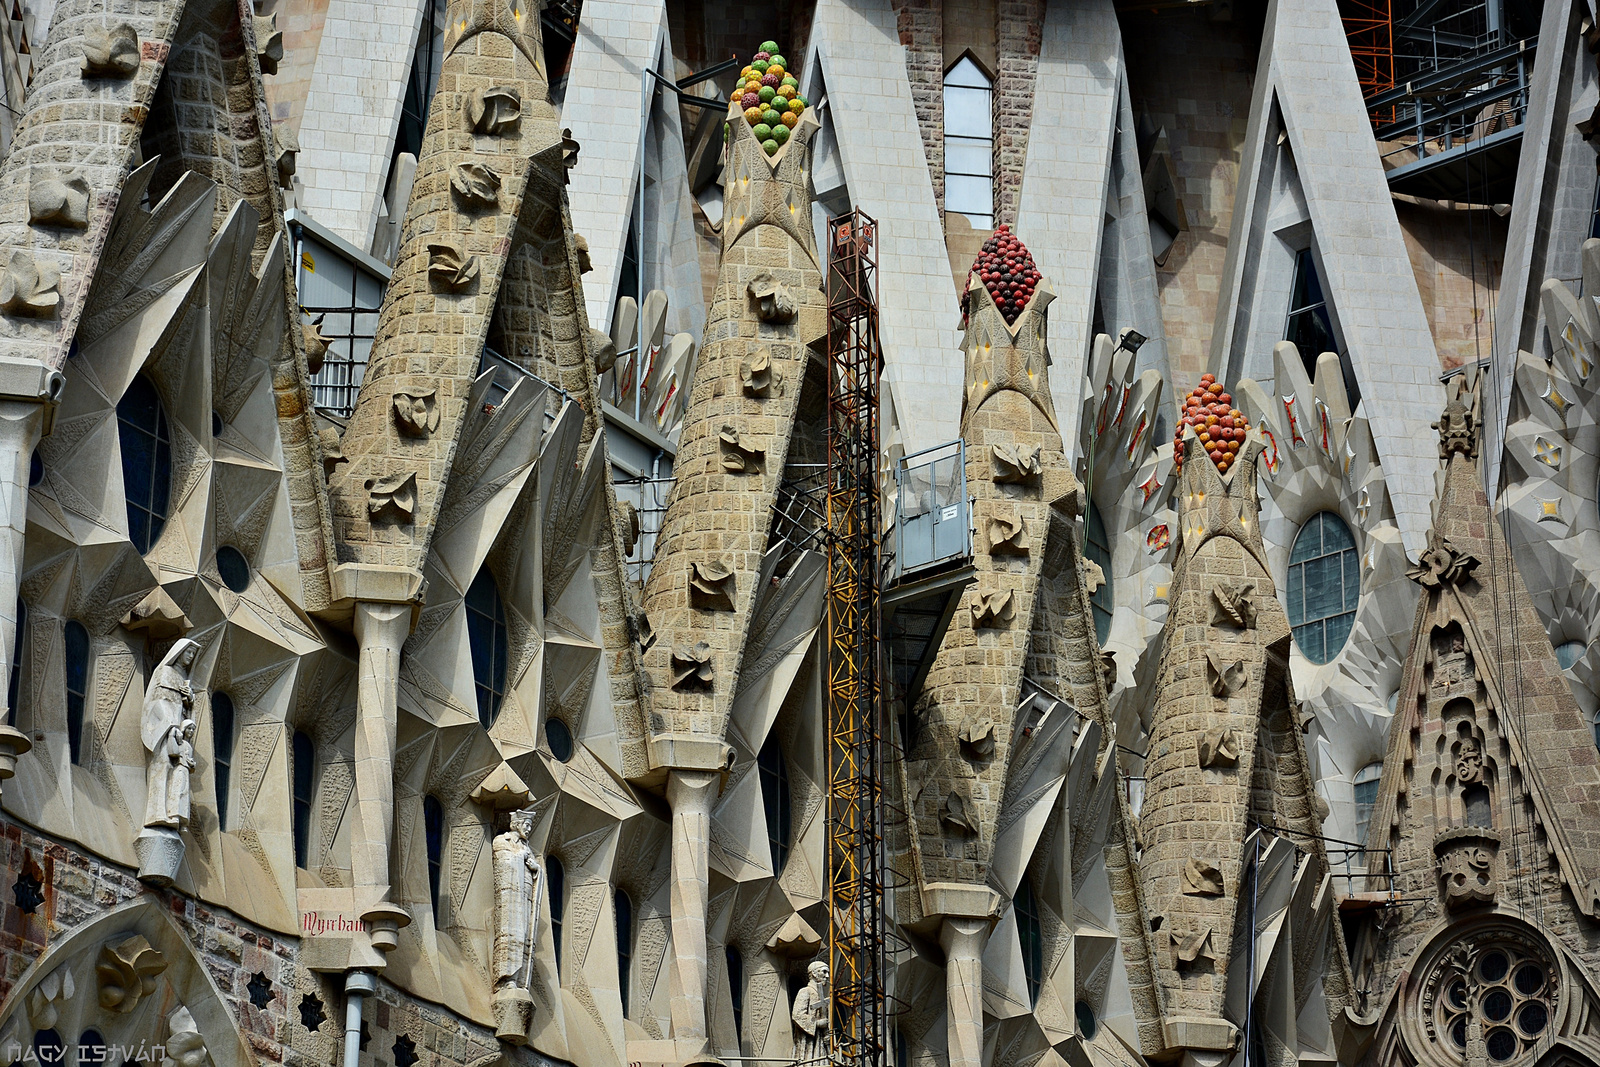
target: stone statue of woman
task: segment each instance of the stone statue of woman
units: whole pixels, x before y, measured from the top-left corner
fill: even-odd
[[[182,829],[189,823],[191,807],[189,772],[194,765],[192,738],[195,728],[192,712],[194,697],[189,675],[199,651],[199,645],[190,639],[178,639],[152,674],[144,698],[141,736],[147,755],[147,798],[144,826],[154,828]]]
[[[828,1055],[827,1041],[830,1011],[830,973],[827,963],[818,960],[808,966],[809,983],[796,994],[792,1014],[794,1028],[795,1062],[799,1065],[826,1062]]]
[[[534,821],[534,811],[530,808],[511,813],[509,830],[496,836],[492,843],[495,902],[495,931],[493,947],[494,995],[497,1035],[516,1044],[525,1043],[532,1005],[530,990],[532,984],[534,951],[537,941],[536,927],[543,871],[528,841]]]

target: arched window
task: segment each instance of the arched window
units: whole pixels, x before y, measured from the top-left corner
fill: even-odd
[[[7,700],[7,725],[15,727],[19,700],[23,646],[27,624],[27,607],[24,601],[19,597],[16,603],[16,627],[11,658]]]
[[[562,862],[555,855],[548,855],[545,860],[545,867],[549,904],[550,926],[558,975],[560,970],[562,950],[562,934],[565,902],[564,869]]]
[[[773,870],[776,875],[782,872],[789,851],[791,836],[791,795],[786,762],[779,739],[774,731],[768,738],[758,756],[759,771]]]
[[[629,1017],[630,1013],[629,989],[633,940],[633,912],[631,899],[623,889],[617,889],[614,893],[614,911],[616,930],[618,985],[624,1018]]]
[[[108,1050],[104,1039],[100,1032],[91,1028],[84,1031],[80,1036],[77,1049],[76,1062],[80,1067],[88,1067],[95,1064],[106,1063]]]
[[[77,620],[67,620],[64,626],[64,667],[66,698],[67,736],[70,760],[74,765],[80,762],[89,670],[90,642],[86,629]]]
[[[130,540],[141,554],[147,553],[159,538],[167,519],[171,476],[171,445],[167,419],[156,390],[146,376],[138,375],[117,405],[118,423]]]
[[[992,229],[994,225],[993,165],[993,82],[969,55],[963,55],[944,75],[945,211],[964,214],[976,229]]]
[[[499,591],[489,568],[485,566],[481,569],[468,590],[465,601],[479,719],[485,729],[493,725],[504,696],[507,665],[508,633],[503,605]]]
[[[40,1064],[60,1064],[65,1062],[66,1046],[59,1032],[53,1029],[44,1029],[35,1031],[33,1042],[33,1059]]]
[[[303,868],[309,866],[311,819],[314,798],[315,746],[308,734],[297,730],[292,737],[292,824],[296,864]]]
[[[236,593],[243,593],[250,585],[250,565],[241,551],[231,545],[225,545],[218,548],[216,554],[216,563],[220,577],[225,585]]]
[[[1382,772],[1382,762],[1372,762],[1361,768],[1356,774],[1353,781],[1356,820],[1355,841],[1359,843],[1365,843],[1369,824],[1376,801]]]
[[[558,761],[565,763],[570,761],[574,753],[574,740],[570,729],[564,720],[553,716],[545,721],[545,736],[552,754]]]
[[[1024,875],[1013,900],[1022,952],[1025,976],[1031,1005],[1035,1004],[1042,981],[1043,963],[1043,936],[1039,908],[1029,879]]]
[[[440,898],[442,875],[442,852],[444,840],[444,815],[442,805],[436,797],[430,795],[423,797],[423,808],[430,896],[436,921],[441,913]]]
[[[211,696],[213,759],[213,776],[217,814],[220,828],[226,829],[232,756],[235,736],[235,707],[229,695],[223,692],[214,692]]]
[[[1482,784],[1466,785],[1462,790],[1462,797],[1468,826],[1488,829],[1492,827],[1491,797],[1488,789]]]
[[[1090,502],[1085,521],[1085,556],[1100,567],[1104,577],[1100,585],[1090,597],[1091,611],[1093,616],[1097,640],[1102,646],[1108,638],[1112,620],[1113,603],[1111,562],[1112,556],[1110,545],[1103,521],[1095,505]]]
[[[1351,532],[1339,516],[1324,510],[1303,524],[1290,551],[1287,586],[1287,611],[1296,645],[1311,662],[1319,664],[1330,662],[1350,636],[1360,592],[1359,560]]]
[[[725,947],[725,955],[728,983],[736,1037],[742,1044],[742,1026],[744,981],[742,956],[737,947],[730,945]]]

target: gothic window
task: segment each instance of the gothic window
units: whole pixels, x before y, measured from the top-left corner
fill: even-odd
[[[1336,514],[1324,510],[1303,524],[1292,545],[1287,580],[1287,612],[1296,644],[1309,661],[1319,664],[1330,662],[1343,646],[1351,633],[1360,592],[1359,562],[1350,530]]]
[[[89,637],[83,625],[75,620],[67,620],[64,626],[64,664],[66,699],[67,738],[71,763],[79,764],[81,755],[83,726],[88,684],[90,645]]]
[[[430,795],[423,797],[423,809],[430,897],[436,921],[441,913],[442,856],[444,838],[444,817],[442,805],[436,797]]]
[[[1322,284],[1312,250],[1306,249],[1296,253],[1290,303],[1284,337],[1296,345],[1309,374],[1314,375],[1316,360],[1321,353],[1338,350]]]
[[[617,889],[614,893],[614,913],[616,928],[618,986],[624,1018],[630,1016],[629,984],[633,949],[633,912],[631,899],[623,889]]]
[[[1355,842],[1365,844],[1369,824],[1376,801],[1382,773],[1382,762],[1374,762],[1362,767],[1355,776],[1353,786],[1356,819]]]
[[[1547,1033],[1555,1014],[1557,991],[1555,972],[1542,953],[1524,939],[1489,939],[1480,938],[1450,946],[1424,988],[1421,1003],[1425,1023],[1444,1051],[1465,1060],[1472,1023],[1479,1024],[1489,1063],[1509,1063],[1532,1053]]]
[[[1090,597],[1090,604],[1098,642],[1103,646],[1108,637],[1111,626],[1113,609],[1111,560],[1112,556],[1109,541],[1103,521],[1096,506],[1091,501],[1085,521],[1085,556],[1100,567],[1104,577],[1100,585]]]
[[[1029,879],[1024,875],[1013,901],[1021,947],[1024,970],[1031,1005],[1036,1003],[1042,980],[1044,942],[1039,908]]]
[[[964,214],[976,229],[992,229],[994,225],[993,165],[993,81],[969,55],[964,55],[944,75],[945,211]]]
[[[159,538],[167,519],[171,476],[171,445],[167,419],[156,389],[144,375],[135,377],[117,406],[119,436],[130,539],[140,554],[146,554]]]
[[[773,870],[775,874],[782,872],[789,850],[791,838],[791,795],[786,761],[778,737],[774,734],[769,736],[758,756],[760,778]]]
[[[742,1026],[744,985],[742,956],[737,947],[730,945],[725,948],[725,955],[728,983],[736,1037],[742,1043]]]
[[[570,761],[574,753],[574,740],[570,729],[564,720],[553,716],[545,721],[545,734],[551,753],[558,761],[565,763]]]
[[[229,695],[223,692],[215,692],[211,695],[210,704],[212,717],[213,779],[219,827],[225,829],[227,825],[227,810],[235,734],[235,707]]]
[[[244,555],[236,547],[224,545],[217,550],[216,559],[219,575],[225,585],[235,593],[243,593],[250,585],[250,566]]]
[[[16,726],[23,647],[27,623],[27,607],[24,601],[19,597],[16,604],[16,627],[10,664],[11,669],[9,680],[7,700],[7,725]]]
[[[508,633],[503,603],[493,575],[486,565],[481,569],[468,590],[465,601],[479,719],[485,730],[493,725],[505,694],[507,663]]]
[[[564,890],[564,866],[557,856],[551,855],[545,858],[545,870],[549,902],[550,926],[557,972],[559,974],[562,950],[562,931],[564,916],[565,895]]]
[[[311,819],[314,796],[315,746],[311,738],[303,731],[295,731],[291,746],[292,768],[292,825],[296,864],[303,869],[309,865]]]

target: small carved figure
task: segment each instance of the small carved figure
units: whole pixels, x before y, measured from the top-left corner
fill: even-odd
[[[67,177],[52,172],[31,182],[28,201],[31,223],[78,229],[86,228],[88,224],[88,205],[90,190],[86,179],[80,175]]]
[[[258,63],[263,74],[277,74],[284,52],[283,35],[277,24],[277,13],[263,16],[259,15],[253,16],[252,24],[256,38]]]
[[[441,241],[429,242],[427,246],[430,257],[429,278],[435,287],[452,292],[459,292],[467,288],[477,280],[479,273],[479,263],[477,257],[468,253],[458,240],[447,239]]]
[[[301,324],[307,359],[308,369],[312,374],[319,373],[332,340],[321,333],[321,329],[325,316],[320,315]]]
[[[1243,660],[1211,648],[1206,654],[1207,674],[1211,691],[1214,696],[1226,698],[1242,690],[1249,679]]]
[[[511,813],[509,830],[496,836],[492,843],[495,902],[495,933],[493,945],[493,958],[497,1023],[505,1022],[500,1002],[531,1002],[531,998],[516,992],[531,990],[537,934],[539,895],[542,890],[543,871],[529,844],[535,813],[531,807]],[[522,1035],[525,1042],[526,1024],[524,1020],[520,1026],[500,1026],[500,1030]]]
[[[683,689],[697,686],[708,687],[714,678],[714,668],[711,649],[707,642],[701,641],[692,646],[682,645],[675,647],[671,654],[671,664],[674,688]]]
[[[952,788],[940,806],[940,819],[942,823],[965,834],[975,834],[979,832],[979,821],[971,800],[960,791]]]
[[[490,207],[496,205],[502,182],[500,176],[489,166],[479,163],[458,163],[453,167],[451,175],[451,189],[470,208]]]
[[[139,38],[134,28],[124,22],[110,26],[91,26],[83,34],[82,74],[86,77],[107,78],[128,78],[138,70],[141,60]]]
[[[1105,650],[1100,653],[1100,664],[1103,683],[1105,690],[1109,693],[1117,681],[1117,669],[1115,661],[1115,652],[1111,650]]]
[[[623,542],[624,556],[632,556],[642,533],[639,510],[631,501],[620,500],[617,507],[616,518]]]
[[[199,644],[186,638],[179,638],[152,673],[144,698],[141,737],[147,753],[147,793],[144,827],[181,829],[188,824],[190,815],[189,773],[194,765],[192,738],[196,727],[192,715],[194,699],[190,673],[199,651]]]
[[[996,745],[994,720],[988,714],[968,715],[958,733],[958,738],[963,754],[974,760],[986,760],[994,755]]]
[[[762,348],[750,359],[740,363],[740,376],[745,394],[753,397],[762,398],[783,393],[782,375],[775,367],[770,350]]]
[[[365,487],[369,490],[368,512],[371,519],[387,518],[399,522],[409,522],[413,519],[417,500],[416,476],[414,471],[368,480]]]
[[[997,510],[991,513],[988,524],[989,551],[991,555],[1027,555],[1030,548],[1025,519],[1013,511],[1003,511]]]
[[[1211,943],[1213,928],[1209,925],[1205,925],[1187,935],[1181,935],[1174,930],[1169,933],[1177,967],[1192,965],[1202,960],[1215,961],[1215,952]]]
[[[1222,896],[1225,892],[1222,873],[1214,866],[1191,856],[1186,862],[1181,875],[1181,892],[1186,895],[1211,896]]]
[[[762,322],[770,324],[786,324],[794,321],[798,314],[798,303],[789,287],[779,281],[769,271],[762,271],[748,283],[747,292],[755,302],[757,316]]]
[[[468,116],[471,129],[478,134],[497,136],[516,129],[520,121],[521,113],[520,92],[515,87],[496,86],[486,89],[473,90],[468,99]]]
[[[1467,737],[1462,739],[1456,753],[1455,771],[1458,782],[1464,784],[1480,782],[1483,778],[1484,764],[1482,747],[1475,738]]]
[[[617,359],[617,349],[615,341],[606,332],[590,326],[590,346],[594,357],[597,374],[604,374],[615,366]]]
[[[563,184],[568,184],[570,180],[570,172],[576,167],[580,150],[580,144],[572,135],[571,128],[563,128],[561,144],[563,173]]]
[[[290,127],[285,125],[273,127],[273,141],[278,183],[281,188],[290,190],[293,186],[293,178],[297,169],[297,155],[300,148],[297,137]]]
[[[591,252],[588,242],[582,234],[573,233],[574,250],[580,275],[586,274],[593,271],[593,266]]]
[[[431,389],[424,392],[413,393],[401,391],[395,392],[392,397],[396,427],[404,435],[409,437],[424,438],[438,429],[440,412],[436,402],[436,390]]]
[[[824,1063],[828,1060],[827,1040],[831,1005],[829,965],[819,960],[811,963],[807,970],[809,981],[795,996],[792,1014],[796,1065]]]
[[[196,1022],[187,1007],[181,1006],[169,1016],[169,1035],[164,1045],[165,1053],[161,1067],[209,1067],[212,1063],[204,1038],[199,1032]]]
[[[1198,742],[1199,763],[1202,768],[1216,766],[1236,766],[1239,754],[1239,740],[1237,731],[1230,727],[1218,727],[1206,731]]]
[[[742,440],[740,434],[732,424],[725,424],[721,429],[719,436],[721,451],[721,466],[723,470],[732,473],[756,473],[764,466],[765,456],[764,447]]]
[[[721,561],[706,561],[692,563],[689,584],[689,599],[692,607],[707,610],[734,611],[735,579],[734,572]]]
[[[1453,395],[1448,399],[1441,420],[1430,425],[1440,433],[1440,458],[1447,461],[1453,453],[1459,453],[1472,460],[1477,457],[1477,416],[1475,399],[1471,407],[1464,401],[1462,393],[1453,391]]]
[[[60,277],[58,270],[51,266],[41,264],[25,249],[15,249],[0,281],[0,310],[10,315],[46,318],[55,316],[59,309],[60,295],[57,289]]]
[[[1012,445],[993,445],[992,450],[993,468],[992,481],[1001,484],[1031,484],[1037,480],[1042,471],[1039,446],[1022,443]]]
[[[133,935],[124,940],[103,946],[96,967],[98,986],[98,1002],[103,1009],[120,1014],[131,1013],[142,998],[154,992],[156,987],[155,978],[167,968],[167,960],[141,935]]]
[[[1092,596],[1106,583],[1106,577],[1104,571],[1097,562],[1085,556],[1080,556],[1085,591]]]
[[[1254,629],[1257,621],[1257,607],[1255,601],[1256,581],[1248,580],[1237,582],[1224,580],[1214,583],[1212,593],[1212,604],[1211,625],[1227,625],[1242,629]]]
[[[973,624],[975,628],[997,628],[1013,619],[1015,612],[1013,593],[1011,589],[1001,589],[986,593],[980,591],[975,593],[971,608]]]

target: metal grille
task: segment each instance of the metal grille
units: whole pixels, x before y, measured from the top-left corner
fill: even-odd
[[[827,495],[828,559],[828,854],[829,954],[833,993],[831,1025],[833,1062],[862,1067],[877,1067],[885,1062],[886,1002],[885,886],[882,705],[878,669],[880,657],[879,569],[880,529],[877,477],[880,356],[874,244],[876,221],[858,211],[830,220],[826,292],[830,319]]]

